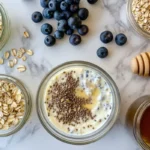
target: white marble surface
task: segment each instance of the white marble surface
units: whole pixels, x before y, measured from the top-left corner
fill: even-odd
[[[90,16],[86,22],[90,29],[88,36],[84,37],[81,45],[74,47],[69,44],[67,35],[63,40],[57,42],[55,46],[50,48],[46,47],[43,42],[44,37],[39,30],[42,23],[38,24],[34,24],[31,20],[31,13],[37,10],[42,10],[39,3],[39,0],[1,0],[7,10],[11,20],[12,33],[8,43],[0,53],[1,56],[5,50],[9,50],[12,48],[18,48],[23,47],[32,49],[35,51],[35,55],[27,60],[27,72],[21,74],[16,71],[16,69],[9,69],[6,64],[0,67],[0,73],[11,75],[18,78],[25,83],[31,92],[33,104],[33,110],[30,119],[20,131],[12,136],[4,138],[0,138],[0,150],[35,150],[48,149],[77,150],[99,150],[99,149],[106,150],[140,150],[140,148],[128,132],[124,125],[125,115],[129,106],[136,98],[149,93],[150,84],[150,80],[139,77],[132,74],[129,67],[131,58],[142,51],[148,50],[149,46],[148,41],[135,34],[127,21],[126,14],[126,0],[101,0],[94,6],[87,4],[86,0],[82,0],[82,5],[88,8],[90,12]],[[89,61],[96,64],[106,70],[112,77],[118,85],[122,99],[122,108],[117,122],[111,131],[107,135],[97,142],[89,145],[79,146],[68,145],[57,140],[47,133],[40,123],[35,110],[36,93],[39,85],[43,77],[54,67],[62,63],[71,60],[82,60]],[[109,56],[105,59],[99,59],[96,55],[96,51],[99,47],[104,45],[99,41],[99,33],[107,29],[111,30],[115,35],[120,32],[122,32],[126,34],[128,38],[128,43],[123,47],[118,46],[113,42],[107,45],[109,52]],[[26,39],[22,38],[22,33],[24,28],[28,29],[31,34],[31,39]],[[56,21],[46,21],[56,25]]]

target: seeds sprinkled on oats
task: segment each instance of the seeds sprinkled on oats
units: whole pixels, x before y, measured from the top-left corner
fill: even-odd
[[[25,38],[29,38],[29,34],[26,30],[23,35],[24,35]]]
[[[17,67],[17,70],[20,72],[25,72],[26,71],[26,67],[23,65],[21,65]]]
[[[4,58],[7,59],[10,57],[10,53],[8,51],[4,53]]]
[[[0,58],[0,64],[1,66],[4,62],[3,58]]]
[[[31,56],[34,54],[32,50],[26,50],[26,53]]]
[[[8,65],[10,68],[13,68],[14,66],[13,60],[9,60]]]

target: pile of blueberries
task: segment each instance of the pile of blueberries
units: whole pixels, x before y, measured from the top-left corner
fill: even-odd
[[[113,41],[113,35],[111,31],[105,31],[100,34],[100,39],[103,43],[107,44]],[[115,40],[116,44],[120,46],[123,46],[127,41],[127,37],[122,33],[120,33],[116,35]],[[97,51],[97,53],[98,57],[103,58],[105,58],[108,54],[108,49],[105,47],[100,47]]]
[[[87,19],[89,14],[89,11],[85,8],[79,8],[80,2],[80,0],[40,0],[40,3],[41,5],[44,9],[42,15],[41,13],[37,11],[32,14],[32,20],[36,23],[40,22],[44,19],[43,18],[47,19],[51,19],[53,18],[58,21],[57,25],[57,29],[54,33],[54,36],[49,34],[52,34],[53,28],[50,24],[46,23],[41,26],[41,32],[45,35],[47,35],[44,41],[44,43],[48,46],[52,46],[55,44],[56,40],[57,39],[61,39],[64,37],[64,33],[65,34],[70,36],[69,40],[72,45],[77,45],[81,43],[81,36],[83,36],[87,34],[88,33],[88,29],[87,25],[83,25],[82,22],[82,21]],[[95,4],[98,0],[86,0],[91,4]],[[77,34],[73,34],[75,30],[79,33]]]

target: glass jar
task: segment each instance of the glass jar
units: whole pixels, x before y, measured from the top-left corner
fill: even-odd
[[[18,80],[10,76],[0,74],[0,80],[4,80],[14,84],[15,85],[21,90],[23,95],[24,95],[25,103],[25,111],[24,115],[22,119],[17,125],[12,127],[7,130],[0,130],[0,137],[3,137],[11,135],[17,132],[18,131],[24,126],[30,115],[32,106],[31,98],[29,92],[25,86]]]
[[[92,142],[96,141],[104,136],[113,126],[117,119],[120,109],[120,95],[118,89],[116,85],[112,79],[104,70],[97,66],[93,64],[88,62],[78,61],[71,61],[73,62],[68,62],[61,65],[53,69],[43,80],[39,88],[37,96],[37,100],[36,104],[37,110],[38,115],[41,122],[44,127],[48,132],[49,133],[56,138],[64,142],[72,144],[88,144]],[[52,125],[48,119],[47,114],[45,110],[44,103],[44,93],[45,93],[48,82],[57,72],[61,71],[70,67],[76,67],[76,66],[80,67],[84,67],[97,71],[106,81],[110,87],[112,92],[113,98],[113,104],[112,113],[111,113],[109,118],[103,126],[95,131],[89,134],[85,135],[78,136],[74,135],[69,135],[61,132],[56,128]]]
[[[7,42],[10,36],[11,31],[10,26],[10,21],[7,13],[2,4],[0,4],[0,13],[2,14],[2,18],[4,29],[2,33],[2,36],[0,38],[0,51],[2,49]]]
[[[146,95],[148,96],[144,96],[138,99],[134,102],[132,104],[128,110],[127,112],[126,119],[126,123],[127,127],[132,135],[134,135],[134,136],[136,140],[139,144],[144,150],[149,150],[150,148],[143,140],[140,133],[140,125],[141,119],[143,115],[143,114],[148,107],[150,107],[150,96]]]
[[[134,30],[139,34],[148,39],[150,39],[150,33],[147,32],[142,29],[135,20],[135,19],[132,13],[132,4],[133,0],[128,0],[127,3],[127,17],[129,22]]]

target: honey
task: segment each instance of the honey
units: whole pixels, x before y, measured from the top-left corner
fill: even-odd
[[[150,146],[150,107],[148,107],[144,112],[141,119],[140,124],[140,133],[143,140],[146,144]]]

